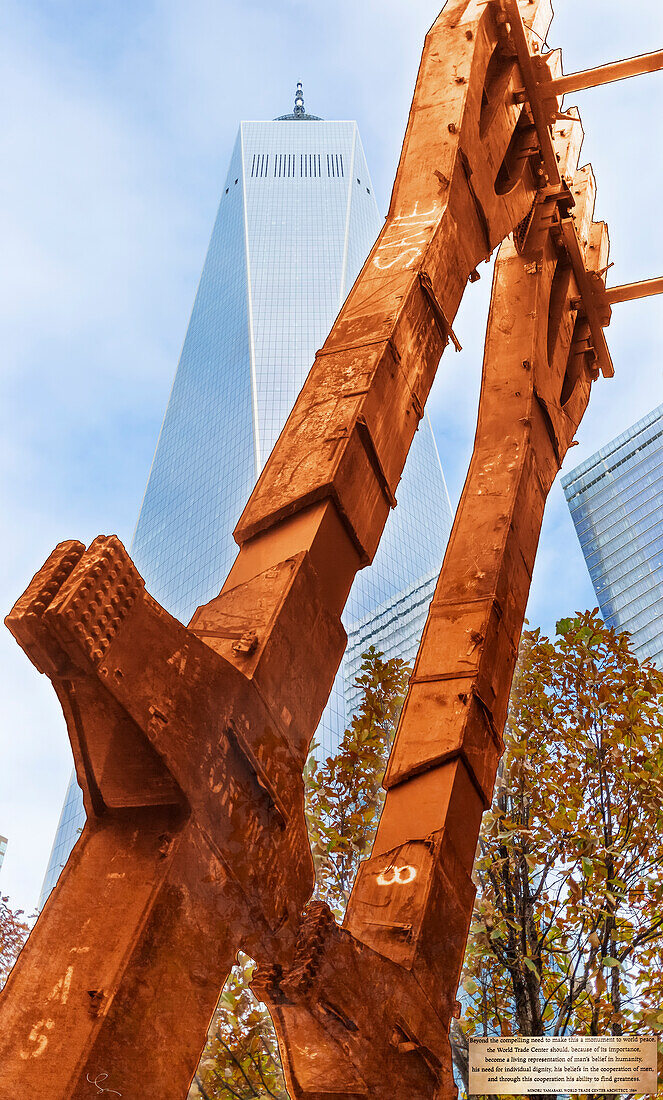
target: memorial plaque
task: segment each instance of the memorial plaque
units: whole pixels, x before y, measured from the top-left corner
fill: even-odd
[[[541,1094],[633,1093],[643,1095],[655,1095],[657,1091],[657,1035],[625,1035],[621,1036],[594,1036],[494,1038],[472,1038],[469,1042],[470,1064],[469,1076],[470,1094],[508,1093],[514,1095]]]

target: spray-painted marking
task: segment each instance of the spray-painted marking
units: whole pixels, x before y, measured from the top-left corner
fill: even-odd
[[[302,1046],[297,1046],[298,1051],[306,1057],[310,1059],[314,1059],[318,1057],[319,1052],[314,1051],[311,1047],[307,1046],[301,1047]]]
[[[167,664],[174,666],[176,665],[180,676],[184,672],[189,654],[184,650],[178,649],[167,660]]]
[[[411,232],[403,234],[399,239],[393,240],[388,239],[386,234],[381,243],[380,249],[394,248],[403,249],[414,247],[423,247],[428,243],[429,237],[429,229],[415,228]],[[393,227],[400,230],[402,227]]]
[[[380,270],[384,270],[392,268],[403,260],[403,267],[407,268],[411,266],[417,258],[421,255],[422,249],[410,248],[399,254],[387,262],[383,262],[383,258],[377,253],[374,259],[374,265]],[[407,255],[408,259],[404,260]]]
[[[63,1005],[67,1003],[74,967],[70,964],[64,976],[60,978],[52,990],[47,999],[48,1002],[55,1000],[59,1000]]]
[[[37,1044],[34,1049],[27,1051],[20,1051],[20,1057],[24,1060],[40,1057],[44,1052],[48,1044],[48,1037],[45,1032],[51,1030],[55,1027],[55,1021],[49,1018],[37,1021],[32,1028],[29,1035],[29,1042]]]
[[[385,886],[406,884],[413,881],[417,877],[417,872],[416,868],[410,865],[388,867],[377,875],[377,881],[378,885]]]
[[[439,212],[440,207],[436,204],[433,205],[430,210],[420,212],[418,208],[419,204],[417,200],[411,213],[407,214],[395,215],[393,219],[395,221],[405,221],[409,220],[436,216]]]
[[[33,1025],[28,1038],[28,1042],[36,1044],[34,1048],[28,1051],[22,1050],[19,1056],[24,1060],[40,1057],[46,1049],[49,1040],[46,1032],[52,1030],[55,1026],[55,1021],[49,1017],[38,1021]],[[71,964],[63,976],[58,980],[46,999],[47,1004],[57,1000],[63,1005],[67,1004],[74,968]]]
[[[420,213],[417,202],[411,212],[395,216],[390,224],[386,226],[372,263],[380,270],[386,270],[398,265],[408,268],[418,259],[429,242],[440,208],[436,205]],[[394,248],[398,250],[397,255],[393,255]]]

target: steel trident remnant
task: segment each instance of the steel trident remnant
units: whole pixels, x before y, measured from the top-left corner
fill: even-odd
[[[162,1100],[184,1098],[203,1045],[208,1022],[238,947],[255,956],[279,1030],[293,1096],[430,1096],[452,1093],[446,1031],[472,898],[468,875],[481,808],[489,802],[512,666],[545,495],[584,408],[596,361],[606,375],[612,370],[602,330],[610,314],[602,279],[608,238],[592,221],[593,193],[590,173],[576,173],[579,125],[573,117],[551,134],[559,99],[549,85],[559,74],[559,59],[537,54],[552,17],[548,0],[453,0],[428,34],[387,221],[311,372],[235,531],[241,551],[221,592],[183,627],[152,599],[119,541],[113,537],[59,545],[8,616],[8,625],[37,667],[51,677],[65,714],[89,820],[0,998],[0,1098],[10,1100],[19,1085],[60,1100],[82,1100],[102,1072],[113,1089],[128,1097],[142,1080]],[[354,575],[375,553],[410,445],[466,283],[479,263],[514,229],[519,249],[506,244],[497,267],[477,448],[387,775],[388,795],[372,859],[358,879],[343,930],[315,905],[301,918],[314,884],[303,813],[302,767],[346,642],[339,618]],[[479,564],[471,544],[482,524]],[[511,458],[495,469],[496,447]]]

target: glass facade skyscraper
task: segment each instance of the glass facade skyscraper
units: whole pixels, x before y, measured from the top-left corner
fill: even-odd
[[[633,649],[640,658],[648,658],[663,669],[663,513],[660,506],[663,495],[663,408],[662,404],[562,478],[562,484],[604,620],[618,630],[630,632]]]
[[[293,113],[274,120],[241,122],[130,552],[152,595],[173,614],[187,623],[197,606],[217,595],[238,550],[231,533],[313,362],[382,225],[356,122],[326,121],[306,113],[299,87]],[[353,686],[363,651],[372,643],[390,655],[411,659],[416,650],[452,523],[449,500],[429,420],[422,419],[375,562],[356,577],[344,617],[350,643],[316,736],[322,752],[332,752],[356,701]],[[84,821],[81,794],[72,776],[42,893],[45,901]]]

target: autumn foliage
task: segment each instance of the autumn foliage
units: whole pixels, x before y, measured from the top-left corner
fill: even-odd
[[[477,893],[462,979],[460,1021],[453,1021],[451,1037],[455,1066],[467,1094],[467,1040],[470,1035],[593,1035],[662,1030],[663,1022],[663,674],[634,656],[627,637],[607,628],[594,610],[560,621],[553,640],[536,630],[523,633],[492,809],[484,815],[474,871]],[[363,690],[362,704],[334,755],[321,762],[311,757],[306,773],[306,811],[317,878],[316,892],[341,917],[360,861],[369,853],[383,798],[380,783],[407,684],[409,668],[372,650],[365,655],[359,682]],[[245,989],[251,965],[246,960],[224,992],[199,1074],[202,1098],[286,1096],[269,1015]]]
[[[344,913],[360,860],[369,855],[384,799],[381,782],[410,675],[410,667],[397,657],[387,660],[372,646],[362,657],[361,671],[355,682],[362,690],[361,705],[341,739],[337,752],[320,764],[314,755],[310,756],[305,775],[307,824],[316,873],[316,897],[326,901],[339,920]]]
[[[271,1097],[275,1100],[289,1100],[285,1087],[276,1038],[270,1016],[264,1006],[255,999],[249,988],[255,963],[246,956],[241,955],[227,982],[212,1021],[205,1050],[198,1067],[189,1095],[190,1100],[218,1100],[222,1098],[238,1098],[242,1100]]]
[[[474,874],[478,890],[462,982],[463,1020],[453,1028],[456,1061],[467,1091],[464,1040],[468,1035],[615,1035],[637,1031],[661,1031],[663,1011],[663,675],[651,665],[638,663],[627,638],[606,627],[595,610],[559,621],[553,641],[534,630],[523,635],[505,735],[505,748],[491,810],[484,815]]]
[[[8,976],[27,938],[29,931],[29,926],[23,919],[23,910],[12,910],[9,905],[9,898],[5,896],[0,896],[0,990],[4,985]]]

